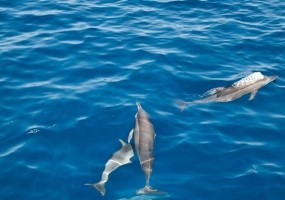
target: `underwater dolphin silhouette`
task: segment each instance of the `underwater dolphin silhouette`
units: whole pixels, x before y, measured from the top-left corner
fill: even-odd
[[[187,105],[198,103],[220,102],[227,102],[232,101],[246,94],[250,93],[249,101],[250,100],[254,99],[254,98],[259,89],[264,86],[278,78],[278,76],[266,76],[264,75],[260,72],[255,72],[241,79],[234,83],[230,86],[226,87],[220,87],[214,88],[206,92],[202,95],[200,99],[195,100],[187,102],[179,100],[175,101],[180,107],[182,111]]]
[[[84,184],[92,186],[100,192],[102,196],[104,196],[106,191],[105,186],[105,184],[108,180],[109,174],[115,170],[119,167],[126,164],[132,163],[132,161],[130,160],[134,155],[134,153],[131,145],[130,142],[132,138],[133,134],[133,129],[132,129],[129,134],[128,139],[128,143],[126,143],[122,140],[121,139],[119,140],[122,145],[121,149],[120,149],[114,153],[110,159],[109,159],[105,165],[105,168],[102,174],[101,180],[97,183],[91,184]]]
[[[155,137],[155,135],[153,125],[150,120],[148,113],[143,109],[139,102],[135,103],[137,104],[138,111],[135,117],[136,119],[136,123],[134,131],[134,136],[136,152],[137,152],[142,169],[145,175],[146,180],[146,184],[144,188],[138,190],[136,194],[158,194],[165,193],[153,188],[150,185],[150,177],[152,172],[152,168],[154,160],[153,151],[153,145]]]

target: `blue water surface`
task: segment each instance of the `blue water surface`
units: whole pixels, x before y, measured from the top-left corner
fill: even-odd
[[[0,0],[0,96],[0,200],[22,200],[45,199],[49,200],[108,199],[144,199],[271,200],[285,200],[285,95],[285,1],[279,0],[262,1],[258,0],[225,1],[213,0],[123,0],[119,1],[109,0],[24,0],[20,1]],[[151,117],[156,133],[154,149],[155,160],[151,181],[153,187],[167,192],[167,195],[136,195],[136,190],[145,185],[145,179],[136,155],[132,159],[133,163],[122,167],[112,173],[106,187],[106,194],[103,198],[95,189],[84,184],[99,181],[105,164],[112,154],[120,148],[119,138],[126,141],[129,132],[135,125],[136,101],[140,102]],[[228,85],[254,71],[259,71],[266,75],[279,75],[278,80],[267,85],[258,92],[254,100],[248,101],[249,95],[232,102],[191,105],[181,113],[175,103],[176,99],[191,100],[211,88]]]

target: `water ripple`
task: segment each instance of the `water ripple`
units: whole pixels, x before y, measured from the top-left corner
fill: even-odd
[[[11,155],[14,153],[15,153],[23,147],[25,146],[25,143],[20,143],[22,144],[15,145],[10,148],[6,150],[1,152],[0,155],[1,158]]]
[[[74,0],[8,1],[0,1],[0,42],[0,93],[1,167],[0,182],[5,183],[0,193],[0,199],[33,199],[37,198],[64,199],[96,198],[97,191],[83,186],[85,182],[99,180],[106,161],[119,146],[118,138],[124,138],[134,125],[136,109],[135,102],[140,101],[151,117],[156,133],[154,152],[155,159],[151,182],[154,187],[167,191],[170,195],[161,198],[193,199],[284,199],[284,127],[283,90],[285,85],[284,58],[285,3],[279,0],[263,1],[221,1],[197,0],[103,1]],[[217,104],[192,105],[181,113],[175,104],[175,99],[194,100],[210,88],[228,85],[254,71],[260,71],[267,75],[279,75],[278,81],[261,88],[252,102],[245,96],[232,102]],[[152,196],[134,196],[136,190],[144,185],[144,175],[135,156],[132,164],[113,173],[108,184],[106,199],[126,199],[155,198]]]

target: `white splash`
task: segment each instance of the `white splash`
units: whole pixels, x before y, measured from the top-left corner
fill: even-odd
[[[264,78],[264,76],[260,73],[262,72],[255,72],[251,74],[232,84],[232,86],[237,88],[247,86],[256,82]]]
[[[32,129],[28,132],[26,133],[29,134],[34,134],[40,131],[38,128],[34,128]]]

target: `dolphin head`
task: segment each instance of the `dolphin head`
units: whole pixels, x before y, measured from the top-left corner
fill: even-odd
[[[135,117],[138,119],[146,118],[150,118],[149,117],[148,113],[144,110],[139,102],[136,102],[137,107],[138,111]]]
[[[136,103],[137,107],[138,110],[142,109],[142,106],[141,106],[140,102],[137,101]]]
[[[276,80],[278,77],[279,76],[264,76],[264,83],[267,84],[271,82]]]
[[[271,82],[277,79],[279,77],[277,76],[269,76],[267,77],[269,80],[269,82]]]

